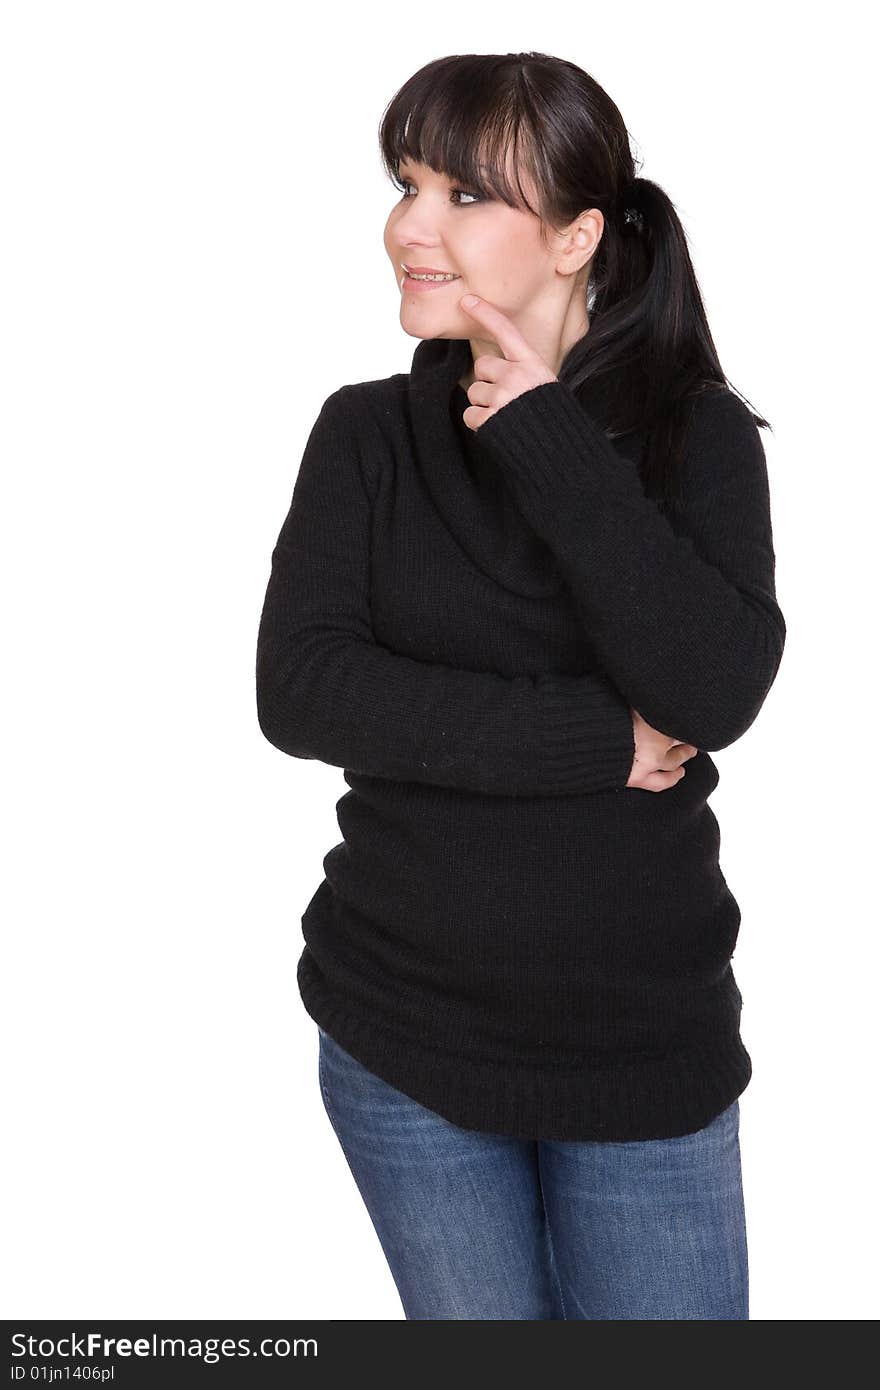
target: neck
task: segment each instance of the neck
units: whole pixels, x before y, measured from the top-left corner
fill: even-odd
[[[557,375],[564,359],[573,345],[589,331],[589,321],[584,305],[577,305],[579,312],[574,316],[566,318],[557,334],[549,333],[541,334],[523,329],[524,335]],[[477,357],[487,355],[504,356],[496,343],[486,340],[470,339],[471,360],[458,382],[466,392],[476,379],[473,364]]]

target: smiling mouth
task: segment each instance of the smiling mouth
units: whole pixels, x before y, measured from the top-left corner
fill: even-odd
[[[403,263],[401,268],[404,270],[406,278],[419,282],[438,283],[445,283],[462,278],[458,275],[450,272],[424,272],[412,270]]]
[[[430,294],[443,288],[447,288],[458,283],[460,277],[435,279],[422,279],[405,273],[400,277],[399,286],[400,292],[403,297],[420,297],[425,294]]]

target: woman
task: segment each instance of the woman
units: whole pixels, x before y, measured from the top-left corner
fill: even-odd
[[[742,999],[730,964],[741,916],[719,865],[719,827],[707,801],[719,778],[709,752],[733,744],[755,720],[781,663],[786,627],[776,600],[767,470],[755,415],[724,382],[676,209],[657,184],[635,177],[625,124],[610,97],[579,67],[543,54],[455,56],[428,64],[400,89],[382,118],[383,163],[402,193],[384,229],[406,333],[418,340],[410,373],[339,388],[326,400],[309,438],[273,559],[257,648],[257,706],[263,734],[285,753],[342,767],[349,790],[336,807],[343,840],[324,856],[325,877],[304,912],[298,989],[319,1030],[319,1072],[323,1101],[386,1254],[408,1319],[747,1319],[749,1280],[737,1121],[752,1062],[738,1031]]]

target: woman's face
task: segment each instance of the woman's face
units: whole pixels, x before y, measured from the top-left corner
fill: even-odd
[[[384,241],[400,294],[400,320],[406,334],[419,338],[470,338],[477,346],[476,355],[493,349],[473,337],[475,322],[459,304],[463,295],[474,292],[508,314],[535,348],[556,351],[563,336],[572,341],[586,330],[586,278],[576,274],[590,260],[602,230],[602,213],[588,213],[575,221],[573,235],[554,234],[542,240],[539,216],[511,207],[499,199],[482,199],[418,162],[402,160],[398,171],[406,189],[386,220]],[[412,289],[403,265],[453,273],[460,277],[427,290]],[[534,204],[534,190],[523,175],[526,192]]]

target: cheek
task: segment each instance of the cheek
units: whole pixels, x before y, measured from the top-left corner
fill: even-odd
[[[462,261],[474,275],[498,288],[507,286],[520,292],[527,289],[535,281],[539,258],[530,239],[503,234],[496,237],[488,236],[468,240],[467,247],[462,246]]]
[[[546,256],[535,243],[533,238],[523,236],[509,239],[505,251],[506,263],[515,267],[521,276],[525,275],[530,279],[537,276]]]
[[[516,311],[526,308],[546,292],[548,284],[548,277],[552,268],[548,267],[546,257],[537,252],[533,246],[517,246],[508,248],[502,263],[503,286],[510,309]]]

